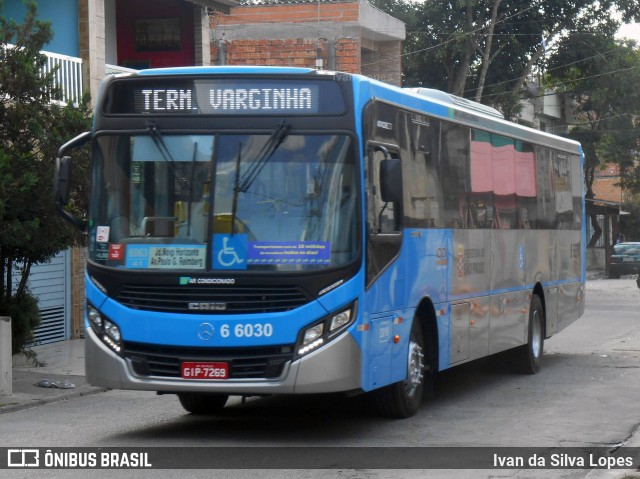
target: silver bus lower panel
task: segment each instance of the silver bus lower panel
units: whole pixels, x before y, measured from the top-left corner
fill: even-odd
[[[505,292],[489,296],[474,297],[451,302],[450,336],[448,356],[449,360],[448,366],[453,366],[511,349],[527,343],[528,337],[529,312],[533,290],[526,289]],[[542,299],[545,307],[545,334],[547,338],[566,328],[581,316],[584,310],[584,285],[579,281],[543,287]]]
[[[278,379],[228,380],[208,381],[161,377],[142,377],[135,375],[128,361],[112,352],[89,327],[85,332],[85,360],[87,381],[92,385],[114,389],[159,391],[160,392],[204,392],[237,395],[299,394],[350,391],[361,388],[361,350],[350,334],[345,333],[322,348],[298,360],[285,365],[282,375]]]

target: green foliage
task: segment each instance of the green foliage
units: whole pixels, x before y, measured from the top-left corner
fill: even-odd
[[[450,2],[416,2],[396,0],[379,0],[374,4],[407,24],[407,38],[404,43],[403,68],[405,86],[422,86],[435,88],[498,107],[510,118],[516,112],[525,82],[544,62],[544,57],[550,53],[543,45],[543,38],[550,47],[562,37],[597,33],[612,37],[621,22],[640,17],[640,3],[636,0],[553,0],[532,3],[524,0],[458,0]]]
[[[574,102],[573,110],[579,125],[571,131],[570,136],[581,142],[585,153],[585,172],[587,195],[592,196],[591,189],[596,170],[604,163],[618,163],[622,174],[621,185],[634,195],[640,193],[640,170],[637,166],[640,132],[638,117],[640,110],[640,91],[637,86],[640,82],[640,50],[634,45],[602,35],[570,36],[559,43],[556,53],[549,60],[549,83],[556,85],[570,95]]]
[[[28,344],[34,340],[33,331],[39,325],[41,320],[37,298],[28,293],[17,295],[7,299],[0,304],[0,315],[11,317],[12,333],[12,355],[24,352]]]
[[[78,233],[60,218],[53,205],[53,180],[57,148],[66,140],[90,128],[90,113],[88,95],[78,107],[71,105],[59,106],[56,101],[62,98],[54,80],[55,70],[46,69],[46,57],[40,50],[52,37],[50,23],[37,20],[37,10],[35,2],[28,2],[25,20],[20,24],[0,16],[0,310],[12,310],[12,318],[18,329],[18,340],[29,340],[27,330],[36,323],[37,304],[27,291],[27,280],[32,265],[47,261],[60,251],[80,241]],[[73,194],[78,215],[86,206],[85,194],[88,182],[87,168],[88,155],[77,169],[85,177],[76,182],[81,188]],[[14,278],[13,273],[18,265],[22,271],[21,278]],[[20,312],[16,304],[24,305],[26,311]],[[18,314],[21,319],[16,321],[13,314]]]

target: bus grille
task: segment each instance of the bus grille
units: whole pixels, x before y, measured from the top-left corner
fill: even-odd
[[[124,357],[130,360],[135,373],[140,376],[181,377],[181,363],[185,361],[206,362],[226,362],[229,366],[229,379],[271,379],[278,378],[282,373],[285,364],[293,359],[293,346],[277,346],[242,348],[196,348],[161,346],[126,342],[124,346]]]
[[[121,304],[134,309],[159,312],[186,312],[198,314],[249,314],[290,311],[311,301],[299,287],[293,286],[243,287],[197,287],[166,285],[145,285],[129,284],[122,287],[116,297]]]

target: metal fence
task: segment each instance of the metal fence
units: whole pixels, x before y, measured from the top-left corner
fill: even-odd
[[[54,86],[60,89],[62,95],[61,99],[55,102],[62,104],[72,103],[78,105],[84,93],[84,71],[82,59],[50,52],[42,51],[41,53],[45,54],[47,58],[46,66],[43,68],[44,72],[54,72]]]

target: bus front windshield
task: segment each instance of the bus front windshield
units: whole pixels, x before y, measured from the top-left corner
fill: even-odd
[[[288,134],[281,126],[271,134],[249,134],[169,135],[150,128],[149,134],[99,136],[94,150],[89,247],[90,261],[118,268],[157,270],[240,270],[302,271],[341,267],[353,261],[359,256],[357,196],[355,158],[351,137],[341,134]]]

